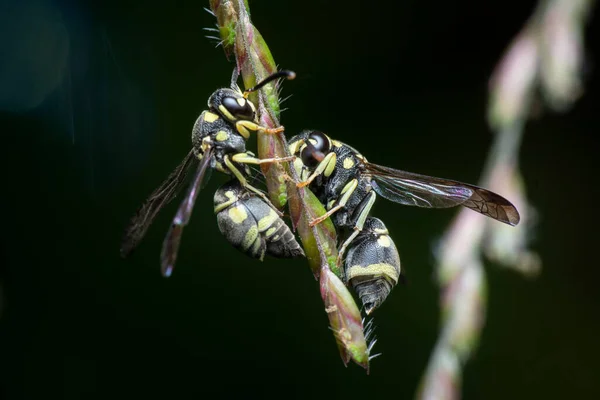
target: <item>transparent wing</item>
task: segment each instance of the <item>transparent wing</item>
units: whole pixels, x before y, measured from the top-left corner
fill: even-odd
[[[203,180],[210,163],[213,153],[209,150],[204,153],[202,161],[200,162],[196,171],[194,179],[189,188],[185,197],[182,201],[164,240],[161,253],[161,270],[163,275],[167,277],[171,275],[176,259],[181,240],[183,229],[189,222],[197,196],[201,189]]]
[[[193,151],[190,151],[184,159],[168,177],[149,197],[142,205],[131,220],[125,231],[125,234],[121,244],[120,252],[122,257],[126,257],[136,248],[143,238],[159,211],[166,205],[175,198],[182,187],[194,157]]]
[[[383,197],[396,203],[427,208],[446,208],[462,205],[486,216],[511,225],[517,225],[520,219],[518,211],[508,200],[497,194],[482,188],[461,182],[417,174],[369,163],[364,163],[367,173],[372,177],[374,190]]]

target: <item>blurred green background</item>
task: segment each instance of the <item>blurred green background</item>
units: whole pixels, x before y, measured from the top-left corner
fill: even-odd
[[[159,248],[176,207],[173,203],[158,218],[132,259],[121,260],[117,251],[125,224],[140,204],[189,151],[191,127],[213,90],[228,84],[233,66],[201,29],[215,24],[205,1],[153,2],[2,1],[0,132],[3,140],[1,209],[3,224],[1,236],[0,395],[3,399],[182,398],[367,398],[412,398],[438,335],[439,308],[432,249],[456,210],[424,210],[378,201],[373,213],[385,221],[398,247],[409,284],[397,287],[375,317],[378,353],[369,376],[354,364],[345,369],[340,360],[315,281],[305,260],[257,262],[232,249],[218,231],[211,207],[214,190],[228,178],[215,173],[199,200],[183,242],[177,267],[169,280],[159,274]],[[372,2],[311,0],[307,1],[251,1],[252,16],[280,67],[296,70],[297,80],[285,83],[283,97],[293,93],[282,119],[289,136],[305,128],[317,128],[360,149],[371,161],[415,172],[477,183],[492,137],[485,119],[488,77],[503,51],[533,10],[535,1]],[[488,263],[489,313],[478,350],[464,372],[464,399],[600,398],[599,296],[597,182],[599,74],[593,63],[600,26],[593,18],[586,32],[589,61],[585,95],[567,115],[546,113],[528,124],[520,158],[529,196],[540,215],[533,245],[543,259],[543,272],[537,279],[528,279]]]

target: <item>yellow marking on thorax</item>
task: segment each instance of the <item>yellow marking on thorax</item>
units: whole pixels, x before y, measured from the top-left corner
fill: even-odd
[[[258,228],[259,232],[262,232],[266,230],[273,225],[278,218],[279,218],[277,214],[271,209],[268,215],[262,218],[258,221]]]
[[[204,115],[204,121],[211,123],[214,122],[219,119],[219,116],[217,114],[207,111],[206,111]]]
[[[353,157],[346,157],[343,161],[343,168],[346,169],[351,169],[355,164],[353,159],[351,158]]]
[[[332,140],[332,144],[336,147],[342,147],[342,143],[336,140]]]
[[[229,138],[229,134],[225,131],[221,130],[216,135],[216,140],[220,142],[225,141]]]
[[[377,240],[378,244],[382,247],[388,247],[391,245],[391,241],[388,235],[381,235]]]
[[[347,274],[348,280],[356,277],[372,276],[389,278],[397,283],[399,275],[398,270],[393,266],[387,263],[378,263],[376,264],[371,264],[367,266],[355,265],[349,268]]]
[[[242,97],[243,98],[237,98],[237,100],[238,104],[242,107],[244,107],[246,103],[246,99]]]
[[[240,206],[236,206],[229,209],[228,214],[231,219],[235,224],[239,224],[246,220],[248,216],[246,211],[244,207]]]

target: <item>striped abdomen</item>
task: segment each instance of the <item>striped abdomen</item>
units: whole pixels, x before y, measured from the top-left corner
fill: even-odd
[[[237,179],[227,183],[217,190],[214,197],[214,204],[218,225],[221,232],[232,245],[252,257],[262,260],[265,254],[280,258],[290,258],[304,256],[304,253],[291,231],[285,223],[273,209],[259,197],[244,189]]]
[[[344,265],[345,281],[353,287],[364,306],[368,315],[382,304],[398,281],[401,273],[400,260],[397,248],[388,234],[387,229],[381,220],[369,216],[365,222],[363,229],[352,242],[348,250]]]

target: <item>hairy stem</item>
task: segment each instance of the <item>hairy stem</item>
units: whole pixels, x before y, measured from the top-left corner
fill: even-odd
[[[273,164],[260,166],[266,179],[269,196],[274,204],[281,207],[288,203],[293,226],[298,232],[314,276],[320,280],[321,293],[325,307],[344,364],[351,360],[368,369],[369,356],[359,310],[346,287],[341,280],[341,272],[336,268],[337,250],[337,241],[335,228],[329,219],[313,227],[308,226],[311,220],[325,213],[324,207],[308,188],[297,188],[298,177],[294,168],[290,168],[289,164]],[[235,55],[237,68],[247,88],[276,71],[276,65],[267,44],[251,22],[248,2],[243,0],[210,0],[211,11],[215,14],[226,55]],[[266,127],[273,128],[279,126],[279,100],[276,85],[269,84],[249,97],[257,106],[260,124]],[[284,134],[273,134],[258,133],[258,154],[260,158],[286,157],[290,155]]]

